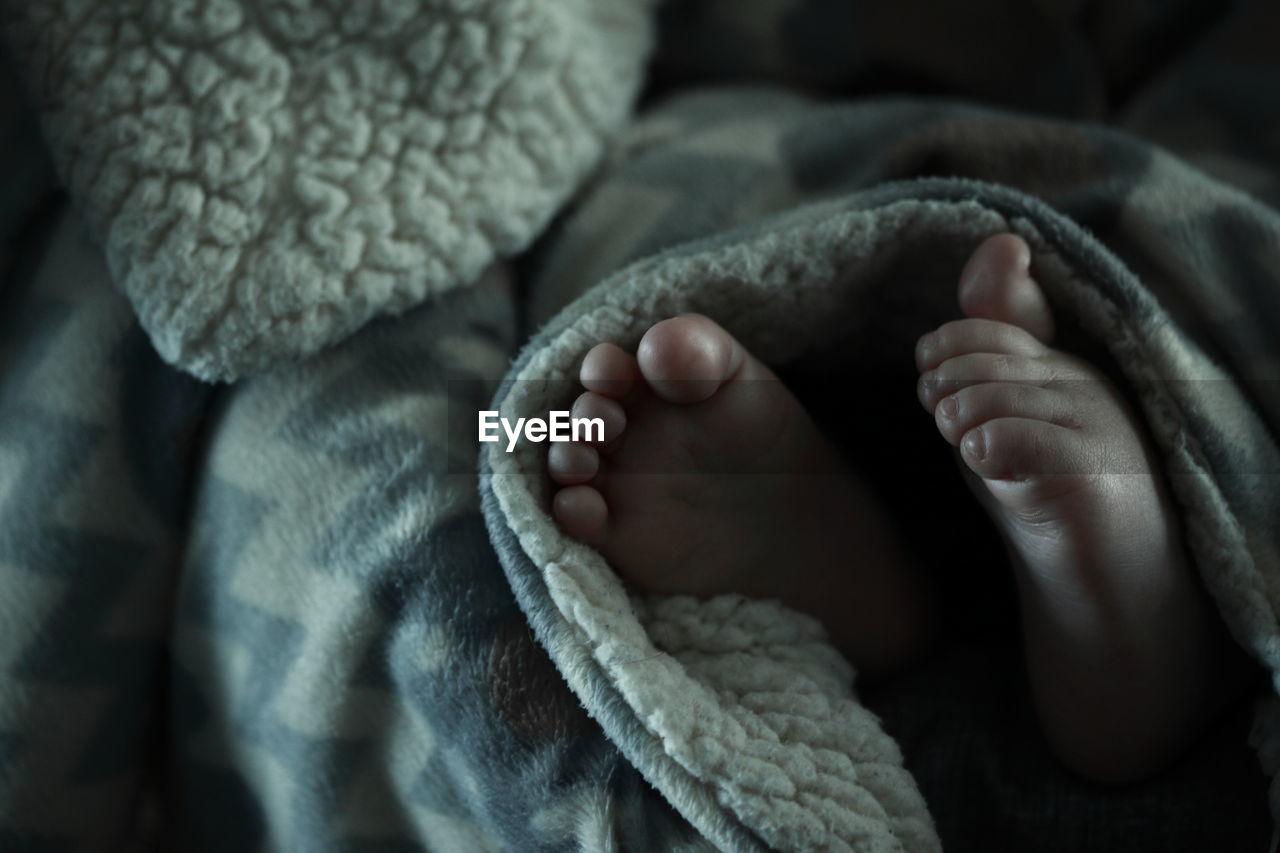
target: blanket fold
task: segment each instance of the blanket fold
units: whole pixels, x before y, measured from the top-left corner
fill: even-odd
[[[1032,245],[1033,271],[1062,322],[1105,347],[1113,371],[1137,397],[1183,513],[1187,544],[1233,635],[1274,674],[1277,670],[1276,586],[1280,564],[1273,524],[1280,494],[1274,330],[1280,217],[1253,199],[1124,134],[952,105],[889,101],[852,107],[811,105],[787,96],[736,91],[679,98],[638,126],[624,162],[564,227],[535,284],[535,305],[569,302],[525,348],[491,406],[513,420],[557,408],[582,355],[599,340],[630,348],[655,321],[689,310],[711,315],[761,358],[801,376],[815,353],[886,374],[902,373],[916,336],[955,315],[955,280],[965,257],[986,235],[1013,230]],[[727,813],[777,849],[933,849],[938,845],[925,806],[892,743],[835,673],[809,681],[796,667],[784,683],[766,643],[736,656],[715,656],[727,601],[632,603],[599,554],[565,537],[548,517],[542,446],[527,444],[510,453],[490,445],[481,460],[488,522],[519,600],[571,686],[595,711],[606,731],[655,785],[705,833]],[[806,619],[777,607],[762,621],[815,666],[831,653],[801,627]],[[746,697],[775,688],[791,698],[761,715]],[[883,405],[914,406],[911,381]],[[884,179],[932,172],[967,176],[888,182]],[[836,762],[816,771],[807,758],[814,749]],[[672,613],[689,623],[670,644]],[[575,300],[574,290],[604,278]]]

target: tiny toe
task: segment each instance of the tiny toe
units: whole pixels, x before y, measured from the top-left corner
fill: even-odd
[[[592,487],[584,485],[572,485],[559,490],[553,498],[552,508],[553,516],[567,534],[578,540],[591,544],[599,541],[604,533],[608,517],[607,506],[601,493]]]
[[[989,237],[973,253],[961,273],[959,289],[959,305],[966,316],[1011,323],[1024,329],[1046,344],[1051,341],[1054,331],[1053,315],[1042,289],[1029,275],[1030,250],[1025,241],[1016,235],[1006,233]]]
[[[1091,474],[1086,448],[1075,431],[1043,421],[1015,417],[993,419],[965,432],[959,444],[962,459],[975,474],[987,480],[1020,481],[1047,475]]]
[[[548,472],[552,480],[561,485],[575,485],[588,482],[596,476],[600,467],[599,453],[591,446],[573,442],[560,442],[552,444],[548,452]]]
[[[745,351],[729,333],[709,318],[698,314],[685,314],[657,323],[646,332],[639,345],[637,359],[641,373],[657,394],[668,402],[686,404],[700,402],[711,397],[722,384],[733,377],[746,361]]]
[[[933,370],[948,359],[974,352],[1000,353],[1034,358],[1042,356],[1050,350],[1025,329],[1009,323],[980,318],[970,318],[951,321],[924,335],[916,342],[915,355],[917,369],[921,371]]]
[[[603,421],[603,440],[595,440],[601,432],[589,424],[585,434],[593,438],[590,443],[598,445],[608,444],[620,436],[625,428],[627,420],[625,410],[616,400],[598,393],[588,391],[580,395],[572,406],[570,416],[574,419],[598,419]]]
[[[936,368],[922,373],[917,381],[917,397],[927,411],[933,413],[941,400],[964,388],[981,383],[1000,382],[1018,382],[1041,386],[1060,378],[1067,378],[1068,374],[1064,366],[1040,359],[1000,353],[979,352],[965,354],[948,359]]]
[[[588,390],[616,399],[621,399],[627,395],[640,375],[636,358],[613,343],[601,343],[592,348],[584,358],[579,373],[580,382]]]
[[[989,382],[969,386],[941,399],[934,412],[938,430],[948,442],[958,446],[966,433],[983,423],[994,419],[1016,417],[1042,421],[1070,428],[1076,428],[1075,409],[1068,397],[1058,391],[1026,383]]]

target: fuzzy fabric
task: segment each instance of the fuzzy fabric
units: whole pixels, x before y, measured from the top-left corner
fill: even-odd
[[[490,406],[512,421],[567,407],[581,356],[600,340],[632,349],[653,322],[691,310],[714,317],[759,357],[798,376],[899,375],[900,394],[879,401],[915,412],[911,350],[917,336],[956,315],[955,286],[964,259],[986,235],[1013,230],[1032,246],[1033,269],[1063,325],[1100,344],[1140,403],[1182,511],[1188,547],[1236,639],[1278,674],[1280,552],[1272,524],[1280,501],[1280,457],[1269,425],[1280,411],[1274,385],[1273,312],[1247,319],[1230,308],[1250,300],[1274,303],[1274,266],[1236,271],[1229,256],[1274,259],[1280,216],[1254,200],[1124,135],[946,105],[888,101],[859,107],[819,106],[775,93],[719,92],[676,100],[635,130],[632,156],[562,229],[533,292],[545,287],[552,305],[611,265],[623,267],[555,315],[526,347]],[[894,743],[852,691],[853,679],[809,619],[774,604],[735,599],[631,598],[600,554],[564,535],[550,517],[544,445],[525,443],[511,452],[491,444],[481,456],[488,522],[516,594],[560,670],[626,754],[707,837],[734,847],[720,828],[727,817],[772,848],[790,850],[934,850],[940,845],[927,806]],[[1029,184],[1112,223],[1111,238],[1145,269],[1163,265],[1140,280],[1122,258],[1071,219],[1017,188]],[[883,169],[909,170],[942,157],[1005,186],[955,178],[875,184]],[[1035,139],[1035,159],[991,158],[988,154]],[[1263,759],[1271,762],[1269,711],[1260,718]],[[1191,302],[1215,312],[1170,314],[1163,305]],[[878,140],[874,156],[857,148],[864,139]],[[1226,365],[1206,353],[1229,353]]]
[[[601,338],[632,346],[649,322],[687,308],[709,311],[804,391],[833,363],[876,383],[876,412],[902,411],[904,427],[873,432],[906,450],[883,455],[917,520],[920,489],[896,467],[936,449],[944,463],[914,474],[954,473],[949,451],[914,401],[914,336],[954,316],[956,273],[978,239],[1000,229],[1025,235],[1061,326],[1092,343],[1146,418],[1183,516],[1188,549],[1233,635],[1270,676],[1254,737],[1267,771],[1280,768],[1280,546],[1277,542],[1280,339],[1280,146],[1264,65],[1276,56],[1264,15],[1216,32],[1201,17],[1123,4],[1041,23],[1090,29],[1091,42],[1012,39],[979,4],[958,17],[971,28],[936,51],[904,4],[682,0],[665,6],[667,30],[710,22],[689,53],[713,77],[737,64],[823,69],[778,80],[817,79],[856,95],[941,74],[945,93],[976,79],[1020,104],[1048,104],[1055,93],[1134,94],[1122,131],[935,100],[812,100],[776,89],[724,88],[660,100],[621,139],[512,282],[499,269],[394,317],[378,317],[335,346],[223,387],[197,381],[160,359],[114,272],[134,270],[111,236],[150,198],[134,173],[171,175],[169,141],[188,131],[194,152],[235,151],[314,108],[338,128],[327,99],[283,101],[250,121],[233,121],[283,57],[307,56],[316,89],[408,44],[349,17],[365,9],[384,22],[413,4],[355,4],[333,40],[307,27],[334,3],[109,4],[35,1],[7,5],[38,92],[69,97],[42,107],[81,209],[53,195],[33,122],[3,126],[3,161],[13,174],[0,205],[0,850],[366,851],[933,850],[1244,851],[1269,830],[1265,777],[1187,759],[1166,777],[1126,793],[1068,786],[1037,736],[1030,707],[1023,727],[1003,725],[1019,707],[1006,682],[945,661],[912,676],[907,724],[829,648],[817,623],[768,601],[629,596],[599,555],[563,537],[548,518],[542,454],[525,446],[500,456],[474,440],[477,409],[530,414],[563,399],[576,357]],[[154,294],[221,251],[207,240],[191,256],[164,251],[193,228],[224,227],[210,195],[199,218],[185,207],[186,172],[164,186],[182,213],[153,236],[157,261],[127,287]],[[531,26],[566,11],[634,36],[633,18],[609,4],[460,2],[413,9],[526,13]],[[311,187],[288,167],[246,211],[266,224],[303,210]],[[207,52],[227,65],[208,102],[166,113],[171,80],[205,80]],[[560,45],[571,64],[603,53],[581,28],[544,34],[523,59]],[[76,51],[112,41],[177,45],[190,61],[153,73],[149,52]],[[171,314],[221,330],[219,295],[195,290]],[[1100,85],[1077,87],[1055,58],[1110,57]],[[78,126],[66,105],[90,98],[90,88],[117,108]],[[291,317],[293,292],[266,277],[253,293]],[[249,17],[216,44],[197,37],[229,10]],[[357,326],[370,305],[337,299],[332,328]],[[1030,68],[1004,48],[1033,52],[1052,73],[1013,76],[1004,63]],[[1175,54],[1160,37],[1170,28],[1212,43]],[[411,198],[387,191],[345,211],[390,210]],[[669,53],[653,91],[689,85]],[[101,162],[68,156],[69,145],[107,140]],[[937,517],[913,544],[951,548]],[[228,310],[224,336],[219,347],[253,325]],[[46,39],[60,9],[78,25]],[[97,226],[100,244],[83,237],[82,214]],[[257,43],[261,65],[233,61]],[[999,635],[1005,657],[1016,658],[1016,637]],[[512,364],[525,330],[542,329]],[[16,100],[0,74],[0,106]],[[1238,4],[1274,16],[1275,3]]]
[[[163,850],[202,851],[416,851],[711,850],[711,846],[656,792],[589,718],[531,634],[491,547],[479,509],[472,445],[446,429],[451,406],[483,407],[514,348],[514,299],[502,277],[487,277],[392,321],[375,321],[348,341],[301,363],[223,388],[200,382],[159,360],[124,296],[112,288],[100,255],[65,204],[30,224],[18,270],[0,286],[0,768],[0,850],[9,851]]]
[[[9,4],[8,32],[36,97],[55,162],[105,250],[109,267],[164,359],[206,380],[228,380],[318,351],[380,315],[398,313],[450,288],[472,282],[490,262],[523,249],[599,160],[606,140],[628,116],[648,44],[649,0],[413,0],[397,3],[363,3],[128,0],[108,3],[41,0]]]

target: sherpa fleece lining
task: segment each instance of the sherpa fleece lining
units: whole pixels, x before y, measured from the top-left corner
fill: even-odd
[[[751,602],[732,595],[702,602],[685,597],[630,598],[600,553],[563,535],[548,514],[549,485],[544,474],[545,446],[523,443],[510,455],[494,444],[482,458],[488,523],[520,601],[569,684],[627,755],[688,819],[714,842],[729,850],[764,845],[783,850],[925,851],[939,848],[928,810],[895,745],[855,696],[850,668],[824,641],[817,623],[774,602]],[[849,294],[874,283],[882,249],[928,252],[935,240],[980,239],[1011,229],[1031,244],[1038,278],[1058,311],[1071,311],[1086,330],[1104,341],[1142,392],[1142,405],[1185,512],[1190,548],[1238,640],[1254,648],[1275,627],[1240,527],[1231,513],[1179,411],[1178,384],[1147,381],[1162,378],[1226,378],[1205,359],[1189,362],[1160,307],[1114,256],[1067,219],[1020,193],[975,182],[932,180],[868,190],[861,207],[842,201],[818,204],[753,228],[677,249],[627,267],[565,309],[526,349],[491,406],[509,419],[539,415],[566,402],[560,396],[588,348],[603,340],[632,348],[651,323],[688,310],[709,313],[764,360],[780,364],[847,331]],[[1238,394],[1221,404],[1248,408]]]
[[[412,0],[390,3],[127,0],[84,3],[33,0],[9,4],[4,23],[36,98],[53,158],[105,252],[113,280],[124,290],[164,359],[204,379],[228,380],[316,352],[383,314],[397,314],[448,288],[471,283],[496,258],[514,255],[532,240],[599,160],[606,140],[628,118],[649,43],[649,0]]]

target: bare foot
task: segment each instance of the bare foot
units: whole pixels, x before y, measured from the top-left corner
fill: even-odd
[[[1049,739],[1067,765],[1096,780],[1118,782],[1143,778],[1169,762],[1234,693],[1229,687],[1244,671],[1208,600],[1199,589],[1185,555],[1178,520],[1143,426],[1115,386],[1086,361],[1050,347],[1054,323],[1046,298],[1028,273],[1030,250],[1020,238],[1007,234],[990,238],[975,251],[960,279],[959,300],[965,319],[949,322],[918,340],[919,397],[945,439],[957,448],[975,493],[1004,535],[1014,555],[1032,689]]]
[[[922,584],[878,508],[793,395],[770,371],[709,317],[691,314],[664,320],[647,330],[634,357],[613,344],[599,344],[586,355],[579,374],[585,390],[573,405],[573,416],[605,419],[605,441],[600,445],[554,444],[548,452],[548,471],[560,488],[553,500],[553,515],[568,534],[598,548],[622,576],[646,590],[704,596],[731,592],[779,600],[822,619],[837,645],[861,671],[877,672],[899,666],[922,646],[928,621]]]

